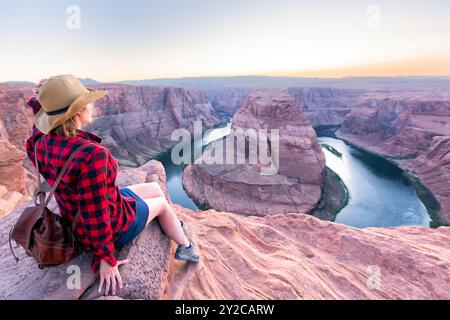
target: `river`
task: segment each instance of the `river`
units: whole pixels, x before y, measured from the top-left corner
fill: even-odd
[[[430,218],[425,207],[403,175],[402,170],[385,160],[354,148],[340,140],[328,137],[320,137],[319,139],[326,157],[327,166],[339,175],[347,187],[349,194],[348,204],[337,214],[335,222],[360,228],[369,227],[390,227],[412,225],[429,226]],[[161,160],[166,170],[168,190],[173,202],[194,210],[199,209],[185,192],[182,185],[182,171],[181,167],[173,164],[169,154]],[[230,132],[231,126],[230,122],[227,126],[214,129],[205,135],[203,143],[205,145],[214,140],[222,138]]]

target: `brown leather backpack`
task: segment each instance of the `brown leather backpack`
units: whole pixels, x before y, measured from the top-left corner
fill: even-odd
[[[10,229],[9,240],[10,250],[17,262],[19,260],[14,253],[11,243],[11,239],[15,240],[17,244],[24,248],[27,255],[32,256],[38,263],[39,268],[54,266],[67,262],[80,253],[74,232],[76,223],[79,217],[79,213],[76,214],[71,225],[69,219],[63,217],[53,212],[47,208],[48,204],[70,163],[78,152],[90,145],[88,144],[82,145],[75,150],[69,157],[57,178],[52,188],[48,197],[42,187],[37,158],[37,148],[40,138],[35,145],[35,159],[38,181],[38,187],[34,206],[28,207],[24,210],[14,226]]]

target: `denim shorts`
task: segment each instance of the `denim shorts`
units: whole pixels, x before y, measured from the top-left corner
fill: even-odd
[[[115,244],[116,248],[120,249],[124,246],[129,243],[143,231],[146,225],[148,219],[149,213],[149,208],[147,204],[134,192],[127,188],[120,188],[119,190],[122,195],[128,197],[134,198],[136,201],[136,217],[127,230],[116,240]]]

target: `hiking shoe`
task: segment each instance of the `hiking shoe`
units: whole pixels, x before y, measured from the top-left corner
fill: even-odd
[[[179,245],[177,249],[175,254],[175,258],[178,260],[182,260],[188,262],[196,263],[199,261],[199,257],[196,253],[194,247],[194,246],[191,242],[191,246],[187,247],[183,245]]]

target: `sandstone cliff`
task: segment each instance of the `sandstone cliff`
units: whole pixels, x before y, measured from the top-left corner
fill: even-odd
[[[291,108],[290,98],[273,95],[274,100],[255,99],[244,92],[241,98],[246,100],[246,108],[236,114],[235,127],[248,128],[268,128],[279,123],[285,126],[281,145],[288,160],[276,180],[260,181],[259,167],[247,167],[242,171],[226,168],[206,169],[184,186],[208,201],[216,201],[221,210],[193,211],[174,205],[175,210],[186,223],[202,257],[199,265],[189,265],[172,260],[173,247],[154,221],[143,234],[121,253],[121,258],[127,257],[132,261],[120,269],[127,285],[118,295],[125,299],[381,299],[450,299],[450,256],[448,248],[450,228],[429,229],[420,227],[378,228],[358,229],[323,221],[300,213],[308,210],[285,196],[299,190],[295,197],[308,204],[317,201],[317,182],[295,189],[303,181],[313,181],[320,176],[323,164],[308,122],[300,111]],[[355,144],[386,156],[417,177],[435,194],[439,202],[442,217],[450,221],[450,197],[448,190],[450,179],[450,163],[449,104],[443,99],[428,102],[417,97],[401,99],[389,94],[388,100],[382,93],[375,97],[362,96],[345,119],[340,135]],[[145,162],[146,157],[171,147],[162,123],[173,129],[199,118],[208,126],[215,122],[217,117],[199,92],[177,89],[100,85],[111,91],[111,99],[98,104],[96,112],[99,122],[97,132],[106,137],[104,142],[125,165],[137,165]],[[41,270],[14,245],[21,260],[17,266],[10,253],[7,241],[9,230],[22,210],[18,209],[0,220],[0,299],[96,299],[96,280],[90,269],[90,256],[86,253],[65,266]],[[32,124],[31,110],[20,110],[32,87],[7,85],[0,88],[0,196],[4,201],[0,207],[20,203],[24,194],[32,194],[33,175],[16,162],[24,160],[23,139],[27,137]],[[148,181],[158,181],[165,188],[164,172],[160,163],[151,161],[136,169],[120,169],[118,184],[122,186]],[[68,265],[77,265],[81,271],[81,287],[72,289],[67,288]],[[333,94],[324,92],[323,96],[312,93],[303,101],[325,101],[334,99]],[[143,110],[154,105],[160,121],[153,122]],[[297,157],[303,154],[306,171],[302,173],[291,156]],[[253,217],[231,213],[243,207],[251,208]],[[148,145],[143,139],[145,135],[158,138]],[[126,131],[111,128],[111,123],[125,126]],[[295,125],[280,120],[287,114]],[[19,107],[19,113],[9,113],[11,106]],[[16,191],[13,186],[25,186],[29,189]],[[317,113],[317,121],[330,120]],[[336,121],[342,114],[332,114],[331,120]],[[303,198],[302,194],[314,195],[314,199]],[[131,146],[120,154],[123,144]],[[191,174],[195,166],[190,166],[185,171]],[[271,107],[278,104],[285,106],[280,109]]]
[[[23,209],[19,208],[0,220],[0,299],[96,299],[100,297],[97,292],[98,286],[96,276],[91,270],[91,255],[87,253],[83,254],[66,264],[56,267],[40,270],[33,259],[26,256],[23,250],[14,244],[13,247],[20,260],[17,265],[11,254],[8,242],[8,236],[10,228],[16,221]],[[167,283],[168,272],[172,259],[170,244],[168,239],[162,232],[157,222],[153,222],[146,228],[142,234],[120,252],[118,258],[127,259],[131,262],[121,267],[121,273],[125,280],[124,288],[118,294],[119,298],[130,299],[159,299],[164,297]],[[139,183],[155,181],[159,183],[167,195],[164,169],[161,163],[153,160],[137,169],[120,170],[117,183],[120,187]],[[79,272],[80,276],[79,287],[72,276]],[[57,205],[53,198],[50,207],[57,212]]]
[[[218,164],[196,163],[188,166],[183,173],[183,184],[186,191],[198,204],[219,210],[245,214],[260,215],[291,212],[309,212],[317,203],[321,196],[321,184],[323,179],[325,166],[325,157],[317,141],[316,134],[305,115],[301,112],[293,97],[289,96],[285,91],[251,93],[244,101],[240,109],[234,114],[233,119],[232,129],[264,129],[270,131],[275,129],[279,130],[279,147],[267,136],[268,142],[274,152],[272,159],[279,153],[279,164],[278,171],[270,175],[262,175],[262,163],[250,164],[251,147],[249,142],[242,147],[241,153],[246,155],[246,164],[238,164],[236,159],[240,145],[235,146],[236,150],[233,155],[233,164]],[[205,149],[205,154],[223,145],[224,151],[223,162],[227,157],[226,143],[220,140],[213,143]],[[266,152],[263,148],[253,153],[258,156]],[[236,141],[240,140],[238,135],[244,135],[235,130]]]
[[[199,91],[176,88],[127,86],[127,85],[100,85],[96,88],[108,90],[109,95],[97,103],[94,112],[94,122],[84,129],[98,133],[103,139],[103,143],[119,161],[120,165],[135,167],[169,150],[176,142],[170,140],[171,132],[178,128],[184,128],[192,132],[194,121],[201,121],[205,130],[212,127],[221,122],[221,118],[211,105],[205,94]],[[36,182],[35,169],[25,153],[25,142],[31,133],[33,122],[33,114],[31,108],[25,106],[26,101],[33,93],[33,85],[20,85],[0,84],[0,217],[26,201],[33,195]]]
[[[24,107],[26,100],[32,93],[32,87],[25,85],[1,85],[0,88],[0,217],[9,212],[29,199],[33,191],[33,173],[27,170],[22,163],[26,156],[24,150],[26,137],[28,138],[32,122],[32,112]]]
[[[169,286],[169,297],[173,299],[450,299],[450,253],[447,247],[450,240],[450,228],[444,227],[433,229],[418,227],[378,228],[358,229],[325,221],[303,214],[280,214],[261,217],[249,217],[212,210],[195,212],[175,206],[181,217],[189,226],[202,255],[200,265],[188,267],[175,261],[171,274],[173,279]]]
[[[425,101],[408,99],[402,100],[385,98],[380,100],[370,99],[356,106],[344,120],[338,136],[356,145],[389,158],[414,176],[421,180],[428,189],[432,192],[439,202],[440,208],[432,208],[436,211],[438,223],[450,223],[450,195],[447,190],[450,183],[449,173],[450,167],[447,159],[450,149],[447,141],[450,136],[450,101]]]
[[[189,264],[173,260],[173,248],[155,221],[129,246],[121,252],[120,258],[130,258],[130,263],[120,268],[126,285],[116,296],[107,299],[450,299],[450,254],[447,248],[450,238],[450,227],[434,229],[420,227],[380,228],[357,229],[325,221],[306,215],[293,213],[270,215],[262,217],[240,215],[212,210],[204,211],[193,211],[174,205],[174,209],[189,228],[189,235],[197,245],[201,256],[200,264]],[[22,253],[21,249],[15,248],[21,260],[16,264],[10,253],[7,238],[10,227],[21,211],[17,210],[0,220],[0,299],[104,299],[96,294],[98,283],[90,270],[90,256],[86,253],[64,266],[39,270],[33,260]],[[121,170],[118,179],[118,185],[123,186],[146,181],[158,181],[165,191],[165,175],[162,165],[156,161],[151,161],[140,168]],[[70,279],[74,269],[67,269],[69,265],[80,267],[81,282],[79,288],[68,289],[74,284]]]
[[[362,96],[365,91],[361,90],[340,89],[330,88],[289,88],[288,93],[294,96],[300,108],[309,118],[313,126],[340,125],[345,117],[355,105],[357,100]]]
[[[179,88],[114,85],[101,85],[96,88],[108,91],[108,95],[96,104],[95,121],[87,128],[99,134],[104,140],[104,144],[119,161],[120,165],[133,166],[138,166],[153,158],[158,156],[172,148],[179,141],[171,141],[171,134],[175,129],[182,128],[192,132],[194,121],[201,121],[205,130],[214,126],[221,122],[220,117],[212,107],[205,94],[199,91]]]

